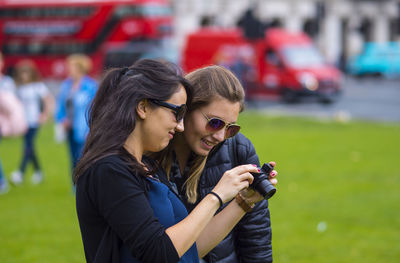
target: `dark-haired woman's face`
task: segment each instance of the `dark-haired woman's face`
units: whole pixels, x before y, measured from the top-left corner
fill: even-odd
[[[208,155],[211,149],[216,145],[224,140],[225,140],[225,134],[226,130],[222,129],[214,132],[207,129],[207,118],[211,118],[216,117],[226,122],[227,124],[236,122],[238,118],[240,109],[240,103],[238,102],[233,103],[224,98],[216,98],[208,105],[195,110],[186,115],[185,120],[185,130],[184,134],[185,140],[188,145],[193,152],[199,155],[204,156]]]
[[[143,125],[144,131],[144,141],[145,151],[157,152],[165,148],[169,143],[169,142],[174,136],[176,132],[181,132],[184,130],[184,126],[183,121],[177,122],[176,117],[174,113],[171,109],[161,106],[157,106],[150,109],[150,114],[146,118]],[[165,102],[179,106],[186,103],[187,95],[185,90],[181,85],[177,92],[173,94],[171,98],[165,101]]]

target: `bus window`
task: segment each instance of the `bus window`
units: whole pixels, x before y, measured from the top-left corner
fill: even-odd
[[[20,0],[16,1],[6,1],[0,5],[0,47],[4,57],[6,71],[21,59],[32,59],[38,66],[43,77],[54,77],[54,73],[60,78],[65,77],[65,72],[54,71],[59,63],[67,56],[74,53],[83,53],[89,55],[93,62],[92,74],[97,75],[102,73],[105,65],[116,65],[118,60],[122,61],[135,59],[136,55],[127,56],[126,50],[130,54],[138,53],[143,54],[148,54],[150,50],[135,51],[131,49],[132,44],[145,41],[152,41],[152,45],[146,48],[154,51],[154,45],[162,46],[163,40],[171,36],[173,21],[170,0],[126,0],[122,1],[104,0],[58,0],[53,2],[46,0]]]

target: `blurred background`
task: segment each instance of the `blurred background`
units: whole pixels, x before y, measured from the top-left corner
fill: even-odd
[[[398,165],[400,141],[400,0],[394,0],[172,0],[40,0],[0,0],[0,40],[2,73],[15,79],[20,63],[28,59],[53,98],[59,98],[62,82],[73,75],[69,66],[71,55],[85,54],[82,73],[99,82],[104,71],[111,67],[128,66],[139,58],[158,58],[175,62],[186,72],[210,64],[220,64],[232,70],[245,87],[247,111],[238,119],[243,131],[254,143],[261,161],[276,161],[279,174],[278,194],[270,201],[273,235],[274,261],[282,262],[400,262],[400,220],[399,203],[400,169]],[[83,262],[84,258],[71,186],[69,157],[62,136],[53,121],[54,102],[49,101],[48,121],[43,124],[37,136],[37,153],[41,161],[44,179],[9,186],[0,197],[0,262]],[[0,154],[6,182],[19,164],[24,143],[23,136],[7,136],[3,135],[0,144]],[[37,171],[28,166],[27,175]]]
[[[32,59],[54,95],[58,94],[59,84],[67,75],[66,57],[72,54],[83,53],[89,56],[93,63],[90,75],[98,80],[105,69],[115,66],[127,66],[140,58],[163,58],[178,64],[186,71],[209,64],[221,64],[233,70],[239,77],[246,89],[249,106],[268,108],[273,112],[294,114],[298,113],[313,114],[353,116],[359,118],[400,120],[399,110],[392,105],[399,105],[398,94],[392,87],[396,86],[400,75],[400,2],[395,0],[379,1],[366,0],[304,1],[284,0],[280,1],[206,0],[148,0],[122,1],[84,0],[64,1],[1,0],[0,19],[0,44],[4,59],[4,73],[12,76],[15,64],[24,59]],[[313,97],[310,109],[310,103],[281,106],[278,102],[295,102]],[[348,105],[347,100],[355,101],[354,95],[361,96],[356,103],[365,102],[361,105]],[[325,107],[314,101],[324,104],[339,103]],[[382,97],[383,102],[377,101],[376,96]],[[368,79],[359,83],[358,78]]]

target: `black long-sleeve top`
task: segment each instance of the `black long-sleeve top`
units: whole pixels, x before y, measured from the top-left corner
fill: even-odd
[[[146,195],[146,185],[145,178],[131,172],[121,158],[117,156],[110,156],[97,161],[78,179],[76,191],[76,206],[82,237],[86,259],[88,263],[112,262],[119,263],[122,243],[126,245],[134,257],[141,262],[179,262],[178,254],[165,230],[154,214]]]

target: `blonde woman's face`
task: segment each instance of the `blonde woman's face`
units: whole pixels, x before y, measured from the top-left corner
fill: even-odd
[[[194,153],[203,156],[208,155],[212,148],[220,142],[224,141],[226,129],[222,129],[215,132],[209,131],[206,127],[208,121],[205,116],[209,118],[216,117],[223,120],[227,123],[236,123],[240,110],[240,103],[238,102],[233,103],[224,98],[214,98],[211,103],[204,107],[194,110],[185,116],[185,128],[184,135],[186,142]]]
[[[79,78],[83,75],[79,67],[76,63],[72,62],[68,62],[67,65],[68,75],[74,79]]]

